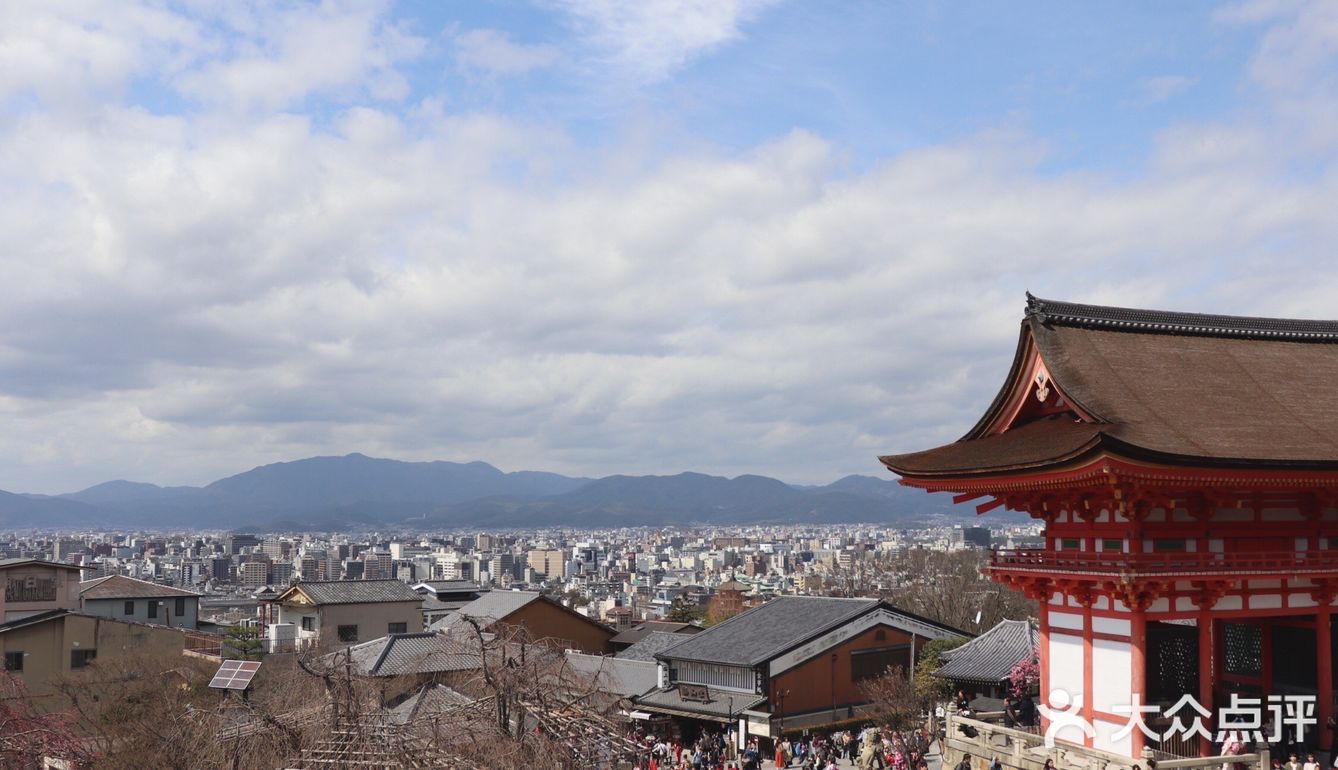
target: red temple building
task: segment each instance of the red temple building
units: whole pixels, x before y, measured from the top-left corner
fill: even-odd
[[[1243,696],[1314,695],[1320,730],[1333,710],[1333,604],[1338,591],[1338,322],[1220,316],[1127,309],[1042,300],[1029,296],[1008,380],[978,422],[962,439],[939,448],[880,458],[907,486],[954,493],[955,502],[976,501],[979,513],[1003,506],[1044,521],[1044,548],[996,550],[989,568],[992,579],[1024,591],[1039,602],[1041,693],[1063,689],[1097,730],[1087,745],[1138,758],[1148,740],[1139,729],[1118,740],[1113,735],[1130,721],[1118,708],[1136,702],[1169,707],[1187,693],[1215,714],[1235,692]]]

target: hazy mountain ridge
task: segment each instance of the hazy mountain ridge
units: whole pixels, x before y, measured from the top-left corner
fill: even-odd
[[[72,526],[109,527],[182,527],[334,530],[397,526],[427,528],[494,526],[647,526],[671,524],[818,523],[859,522],[911,524],[946,515],[958,519],[975,517],[971,506],[953,506],[947,495],[931,495],[899,485],[894,479],[851,475],[825,486],[794,486],[766,476],[744,475],[732,479],[691,472],[665,476],[608,476],[597,480],[536,471],[504,472],[487,463],[409,462],[352,455],[317,457],[266,465],[198,487],[166,487],[120,479],[59,496],[21,495],[0,491],[0,527],[17,528]]]

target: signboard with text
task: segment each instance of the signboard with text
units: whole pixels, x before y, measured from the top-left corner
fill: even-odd
[[[698,702],[705,703],[711,700],[708,686],[696,684],[684,684],[680,683],[678,690],[681,699],[685,701]]]

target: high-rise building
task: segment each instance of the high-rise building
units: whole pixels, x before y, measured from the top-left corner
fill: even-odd
[[[249,587],[263,587],[269,583],[269,577],[270,563],[266,561],[252,560],[242,564],[240,568],[240,578],[242,585]]]
[[[221,582],[230,582],[232,579],[232,572],[233,564],[231,558],[221,556],[209,559],[206,563],[211,577],[215,580]]]
[[[991,543],[991,533],[988,527],[971,526],[963,528],[963,541],[966,546],[971,546],[983,548],[989,548]]]
[[[527,564],[534,572],[547,579],[557,579],[563,577],[563,569],[565,562],[565,551],[556,549],[538,549],[527,552]]]
[[[251,547],[253,548],[262,545],[262,540],[258,537],[252,534],[244,534],[239,533],[228,535],[225,540],[226,553],[230,555],[237,555],[241,553],[244,548]]]

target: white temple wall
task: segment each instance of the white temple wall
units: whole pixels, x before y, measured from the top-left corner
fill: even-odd
[[[1094,724],[1096,735],[1093,742],[1095,748],[1127,756],[1132,756],[1132,735],[1125,735],[1118,741],[1113,738],[1113,734],[1125,727],[1123,723],[1115,723],[1099,719]]]
[[[1082,638],[1065,634],[1057,634],[1051,633],[1049,643],[1049,677],[1048,682],[1051,690],[1061,690],[1068,693],[1073,703],[1085,703],[1084,682],[1084,654]]]

